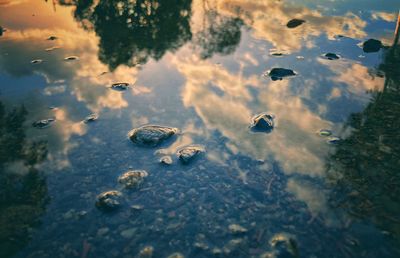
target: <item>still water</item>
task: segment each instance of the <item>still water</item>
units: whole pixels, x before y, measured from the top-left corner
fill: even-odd
[[[299,1],[247,0],[119,0],[0,0],[0,257],[310,257],[400,257],[400,48],[395,35],[399,6],[398,0]],[[155,130],[152,135],[164,140],[145,139],[148,128]],[[115,196],[98,196],[106,191],[114,191]],[[136,171],[123,178],[119,177],[127,171]]]

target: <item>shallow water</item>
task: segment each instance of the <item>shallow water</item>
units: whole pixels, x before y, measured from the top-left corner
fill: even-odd
[[[0,257],[147,257],[142,250],[147,246],[152,246],[153,257],[167,257],[176,252],[189,257],[400,257],[400,175],[399,135],[400,121],[400,46],[394,43],[399,4],[395,1],[331,1],[323,4],[316,1],[182,0],[166,1],[36,1],[0,1],[0,95]],[[132,129],[148,124],[176,127],[180,131],[159,144],[139,145],[129,140],[128,134]],[[106,210],[96,207],[97,195],[110,190],[122,191],[118,209]],[[144,170],[149,174],[126,189],[117,180],[127,170]],[[268,130],[252,130],[253,118],[264,112],[269,115]],[[380,40],[384,46],[377,52],[364,53],[362,43],[371,38]],[[195,156],[184,162],[176,154],[186,146],[197,146]],[[290,69],[289,76],[270,76],[273,68]],[[294,28],[288,28],[286,23],[295,18],[306,21]],[[159,163],[165,155],[172,158],[171,165]],[[289,236],[290,241],[275,243],[281,236]],[[117,83],[129,83],[129,87],[110,87]]]

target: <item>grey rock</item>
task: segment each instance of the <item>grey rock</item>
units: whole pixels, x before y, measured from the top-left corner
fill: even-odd
[[[146,171],[142,170],[133,170],[123,173],[120,177],[119,175],[118,182],[121,184],[126,188],[133,188],[140,185],[142,182],[144,178],[148,176],[148,174]]]
[[[128,135],[129,138],[133,143],[144,146],[149,146],[153,147],[159,145],[166,140],[177,133],[178,133],[178,129],[173,127],[153,125],[145,125],[134,129],[129,132]]]

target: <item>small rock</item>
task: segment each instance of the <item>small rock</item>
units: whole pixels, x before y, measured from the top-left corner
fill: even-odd
[[[56,121],[55,120],[54,118],[48,118],[50,119],[45,119],[36,121],[33,123],[32,124],[33,127],[41,129],[46,128],[50,126],[51,126],[52,123]]]
[[[323,55],[324,58],[330,60],[336,60],[340,59],[340,56],[334,53],[327,53]]]
[[[205,152],[205,151],[204,147],[196,145],[192,145],[190,146],[186,146],[177,151],[177,155],[179,159],[182,163],[186,164],[193,160],[195,157],[201,153]]]
[[[172,156],[164,156],[160,158],[159,162],[166,165],[171,165],[173,162],[172,158],[170,157]]]
[[[0,36],[4,35],[3,34],[4,31],[5,33],[5,29],[1,26],[0,27]]]
[[[79,57],[75,56],[67,56],[69,57],[65,57],[64,60],[65,61],[72,61],[79,60]]]
[[[132,238],[136,232],[136,228],[132,228],[124,230],[119,234],[123,237],[126,238]]]
[[[134,143],[141,145],[154,147],[160,144],[178,132],[178,129],[176,128],[164,126],[152,125],[146,125],[135,129],[131,130],[128,134],[129,139]]]
[[[133,171],[128,171],[123,174],[118,178],[118,182],[124,186],[126,188],[133,188],[141,184],[144,178],[148,176],[148,174],[146,171],[142,170],[131,170]]]
[[[327,143],[330,144],[335,145],[340,143],[341,142],[341,138],[334,136],[332,136],[328,138]]]
[[[112,190],[113,191],[108,191],[104,192],[97,196],[96,207],[102,210],[107,211],[111,211],[115,210],[119,208],[121,204],[120,205],[120,200],[122,196],[122,193],[118,191]]]
[[[273,81],[280,80],[284,79],[283,78],[295,76],[297,75],[293,70],[284,68],[274,68],[265,74],[265,75],[269,76]]]
[[[260,113],[252,118],[252,123],[250,126],[251,130],[257,132],[263,132],[268,133],[272,131],[274,127],[274,116],[270,114],[264,113]]]
[[[332,135],[332,131],[331,131],[327,129],[321,129],[318,133],[320,136],[327,137]]]
[[[305,20],[299,19],[293,19],[291,20],[285,25],[289,28],[295,28],[303,24],[304,22],[305,24]]]
[[[142,205],[132,205],[130,206],[132,210],[137,211],[145,209],[144,208],[144,206]]]
[[[221,255],[222,254],[222,250],[220,248],[214,247],[216,248],[213,248],[211,252],[215,255],[218,256],[216,255]]]
[[[34,59],[36,60],[32,60],[31,63],[32,64],[39,64],[43,62],[43,60],[41,59]]]
[[[372,53],[380,51],[380,50],[383,46],[381,41],[374,39],[368,39],[368,40],[364,42],[362,46],[363,46],[363,51],[366,53]]]
[[[184,255],[178,252],[176,252],[172,254],[167,257],[168,258],[184,258]]]
[[[294,237],[288,234],[282,233],[278,234],[276,234],[270,241],[271,246],[278,255],[276,256],[279,257],[298,257],[298,250],[297,243]]]
[[[232,225],[228,225],[230,226],[228,227],[232,234],[237,234],[246,233],[247,231],[247,229],[237,224],[230,224]]]
[[[109,228],[108,227],[104,227],[99,229],[98,228],[97,234],[98,236],[102,236],[108,233],[109,232]]]
[[[244,240],[240,238],[238,239],[233,239],[228,242],[223,248],[223,252],[227,255],[231,254],[234,250],[235,250],[241,245],[244,243]]]
[[[154,249],[152,246],[147,246],[145,247],[140,251],[138,256],[140,257],[138,258],[149,258],[153,257],[153,253]]]
[[[84,123],[89,123],[97,120],[98,119],[98,115],[94,113],[89,115],[84,119]]]
[[[129,87],[129,83],[116,83],[112,84],[110,88],[117,91],[124,91],[128,89]]]
[[[51,36],[47,38],[47,40],[51,40],[52,41],[58,39],[56,36]]]

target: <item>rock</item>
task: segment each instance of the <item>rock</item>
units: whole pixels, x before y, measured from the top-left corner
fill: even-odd
[[[4,31],[5,33],[5,29],[1,26],[0,27],[0,36],[4,35],[3,34]]]
[[[139,211],[144,209],[144,206],[142,205],[132,205],[130,206],[133,211]]]
[[[65,57],[64,60],[65,61],[72,61],[79,60],[79,57],[75,56],[67,56],[69,57]]]
[[[58,39],[56,36],[49,36],[51,37],[47,38],[47,40],[51,40],[52,41]]]
[[[120,206],[120,200],[122,196],[122,193],[118,191],[114,190],[110,191],[108,191],[104,192],[97,196],[96,207],[102,210],[107,211],[112,211],[118,209]]]
[[[98,115],[94,113],[89,115],[84,119],[84,123],[89,123],[97,120],[98,119]]]
[[[291,20],[285,25],[289,28],[295,28],[303,24],[304,22],[305,24],[305,20],[299,19],[293,19]]]
[[[270,241],[271,246],[277,254],[277,257],[298,257],[299,255],[297,244],[297,243],[294,237],[288,234],[283,233],[279,233],[274,236],[273,237]]]
[[[98,228],[97,235],[98,236],[102,236],[108,233],[109,232],[109,228],[108,227],[104,227],[99,229]]]
[[[34,59],[36,60],[32,60],[31,63],[32,64],[39,64],[43,62],[43,60],[41,59]]]
[[[229,229],[232,234],[237,234],[246,233],[247,231],[247,229],[237,224],[232,224],[228,226]]]
[[[228,242],[223,248],[223,252],[227,255],[231,254],[234,251],[240,246],[244,243],[244,240],[240,238],[238,239],[233,239]]]
[[[320,136],[327,137],[332,135],[332,131],[331,131],[327,129],[321,129],[318,133]]]
[[[365,53],[369,53],[378,52],[383,46],[381,41],[374,39],[368,39],[368,40],[364,42],[362,46],[363,46],[363,50]]]
[[[178,252],[176,252],[172,254],[167,257],[168,258],[184,258],[184,255]]]
[[[330,60],[336,60],[340,59],[340,56],[334,53],[327,53],[323,55],[324,58]]]
[[[124,91],[128,89],[129,87],[129,83],[116,83],[112,84],[110,88],[117,91]]]
[[[166,140],[177,133],[178,129],[176,128],[164,126],[152,125],[147,125],[131,130],[128,134],[129,139],[134,143],[138,144],[139,145],[149,146],[153,147],[159,145]]]
[[[147,246],[145,247],[140,251],[138,256],[140,257],[138,258],[149,258],[153,257],[154,248],[151,246]]]
[[[274,116],[270,114],[264,113],[260,113],[252,118],[252,123],[250,127],[252,131],[259,132],[263,132],[268,133],[272,131],[274,127]]]
[[[205,151],[204,147],[196,145],[189,145],[191,146],[186,146],[182,148],[177,151],[177,156],[182,163],[186,164],[193,160],[193,159],[201,153],[205,152]]]
[[[56,121],[55,120],[54,118],[48,118],[50,119],[45,119],[36,121],[33,123],[32,124],[33,127],[41,129],[46,128],[50,126],[51,126],[52,123]]]
[[[280,80],[281,80],[286,77],[291,77],[297,75],[293,70],[284,68],[274,68],[269,71],[266,75],[270,77],[273,81]]]
[[[136,228],[132,228],[128,229],[121,231],[120,235],[125,238],[132,238],[136,232]]]
[[[142,170],[132,170],[126,172],[120,176],[119,175],[118,182],[121,184],[126,188],[133,188],[141,184],[144,178],[148,176],[148,174],[146,171]]]
[[[334,136],[332,136],[328,138],[327,143],[330,144],[335,145],[340,143],[341,139],[341,138]]]
[[[170,157],[172,156],[164,156],[160,158],[159,162],[166,165],[171,165],[173,162],[172,158]]]
[[[215,247],[210,251],[216,256],[221,255],[222,254],[222,250],[219,248]]]

